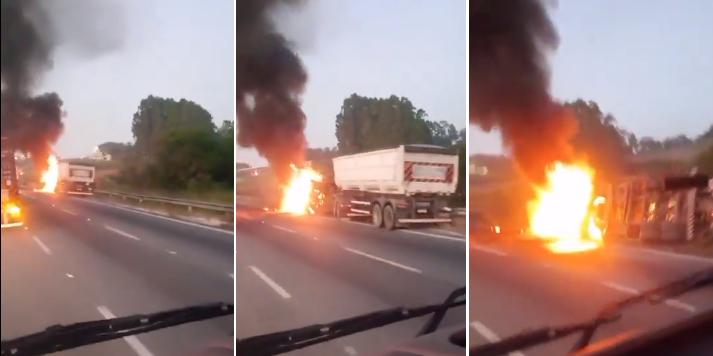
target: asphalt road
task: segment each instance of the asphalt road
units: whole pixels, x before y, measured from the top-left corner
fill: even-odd
[[[466,282],[466,246],[464,236],[443,230],[423,229],[388,231],[357,222],[341,221],[325,217],[252,216],[238,212],[239,219],[236,224],[236,335],[240,338],[333,321],[382,309],[403,306],[412,307],[441,302],[456,288],[464,286]],[[411,341],[427,319],[422,317],[338,339],[293,352],[297,355],[369,355],[382,352],[392,347]],[[448,313],[442,326],[466,325],[465,307],[458,307]]]
[[[562,325],[589,320],[608,303],[615,302],[643,290],[652,288],[713,265],[713,259],[690,257],[616,244],[610,244],[598,250],[572,255],[555,255],[540,248],[539,244],[520,241],[511,236],[504,236],[494,240],[470,240],[470,279],[469,300],[470,346],[494,341],[530,328]],[[657,328],[713,308],[713,290],[709,288],[683,295],[659,305],[644,305],[626,309],[620,321],[600,327],[595,335],[595,341],[622,332],[634,330],[643,331]],[[512,355],[565,355],[578,337],[572,336],[559,341],[517,352]]]
[[[24,197],[25,227],[2,230],[2,272],[1,315],[3,340],[42,330],[52,325],[154,312],[204,303],[233,301],[233,245],[232,232],[198,226],[104,204],[88,198],[61,197],[32,193]],[[232,316],[226,316],[75,349],[60,353],[68,355],[187,355],[211,345],[230,343],[234,340]]]

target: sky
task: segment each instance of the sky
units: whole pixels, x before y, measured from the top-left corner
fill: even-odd
[[[234,104],[234,6],[232,1],[218,1],[202,2],[187,0],[103,0],[91,4],[79,0],[66,2],[79,6],[97,6],[96,17],[88,19],[86,24],[62,23],[69,27],[68,34],[86,32],[115,44],[99,51],[87,51],[70,39],[56,48],[52,68],[42,77],[35,92],[56,91],[64,101],[64,132],[54,148],[61,157],[76,157],[90,154],[96,145],[107,141],[132,142],[131,122],[141,100],[149,95],[191,100],[201,105],[212,114],[214,122],[218,125],[224,120],[233,120]]]
[[[303,60],[309,79],[303,98],[303,110],[307,117],[306,136],[310,147],[336,147],[335,121],[344,99],[354,93],[371,97],[387,97],[393,94],[409,98],[416,107],[424,109],[432,120],[445,120],[453,123],[459,129],[466,127],[466,95],[466,5],[464,0],[395,0],[391,1],[369,0],[311,0],[299,11],[288,13],[280,12],[275,17],[279,29],[295,46],[295,50]],[[267,165],[254,149],[237,149],[236,160],[256,166]]]
[[[705,0],[674,1],[668,0],[635,0],[625,1],[601,0],[597,1],[559,1],[559,6],[550,13],[560,35],[560,48],[551,56],[552,84],[552,95],[559,100],[572,100],[579,98],[596,101],[602,110],[615,116],[620,126],[635,133],[639,137],[650,136],[659,139],[680,134],[694,137],[703,133],[713,122],[713,23],[710,18],[713,13],[713,1]],[[498,133],[486,134],[474,127],[470,127],[470,151],[481,153],[503,153]]]

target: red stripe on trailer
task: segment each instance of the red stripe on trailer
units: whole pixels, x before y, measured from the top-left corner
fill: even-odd
[[[450,183],[453,181],[454,165],[450,163],[419,162],[411,161],[404,161],[404,180],[412,182],[445,182]],[[446,179],[431,179],[413,178],[413,169],[414,165],[432,166],[447,167],[446,175]]]

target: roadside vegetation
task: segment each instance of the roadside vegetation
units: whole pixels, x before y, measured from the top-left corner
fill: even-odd
[[[141,101],[132,121],[133,143],[105,142],[98,147],[105,154],[111,155],[111,163],[106,163],[107,167],[98,166],[97,176],[99,189],[159,195],[180,198],[232,202],[233,180],[233,169],[234,129],[232,121],[223,121],[220,127],[216,127],[211,114],[197,103],[183,99],[177,101],[173,99],[150,96]]]

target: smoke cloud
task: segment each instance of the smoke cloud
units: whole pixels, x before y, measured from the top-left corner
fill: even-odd
[[[269,14],[278,6],[300,6],[304,1],[276,0],[237,0],[236,33],[236,58],[237,120],[238,126],[237,143],[243,147],[255,147],[270,163],[279,179],[283,181],[289,177],[289,163],[301,164],[304,160],[304,154],[306,147],[304,132],[306,118],[301,108],[301,98],[307,79],[307,74],[301,61],[282,34],[277,32]]]
[[[43,94],[37,97],[31,97],[30,90],[40,74],[52,66],[51,56],[54,46],[53,39],[43,30],[43,26],[48,20],[47,14],[37,1],[27,0],[1,0],[1,33],[2,111],[2,135],[9,137],[17,149],[31,153],[36,163],[43,167],[51,150],[51,146],[58,138],[62,130],[62,101],[56,93]]]
[[[577,130],[577,120],[550,96],[550,74],[546,56],[558,47],[559,39],[557,32],[547,13],[542,0],[470,0],[470,115],[470,122],[487,131],[496,128],[500,130],[504,143],[511,151],[523,172],[533,181],[542,182],[545,177],[545,168],[555,160],[567,161],[572,159],[573,152],[570,142]]]
[[[53,67],[52,56],[59,43],[65,45],[84,56],[94,56],[117,48],[123,44],[124,18],[119,0],[97,0],[90,2],[78,0],[48,1],[30,0],[1,0],[1,35],[2,108],[1,112],[2,134],[11,140],[16,149],[31,153],[36,165],[44,169],[53,145],[62,133],[63,103],[58,94],[50,93],[33,96],[32,90],[44,73]]]

